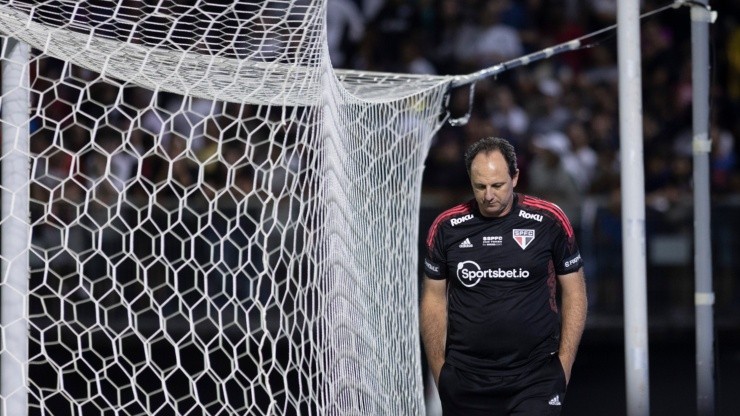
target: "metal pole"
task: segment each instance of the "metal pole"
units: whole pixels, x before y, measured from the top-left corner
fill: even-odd
[[[2,262],[2,273],[0,285],[2,339],[3,347],[0,353],[0,397],[3,407],[1,412],[5,415],[26,415],[28,411],[27,397],[28,361],[28,333],[27,306],[29,274],[28,270],[29,214],[29,103],[28,74],[29,46],[10,38],[4,38],[2,65],[2,119],[2,159],[1,163],[2,215],[0,258]]]
[[[649,382],[646,274],[645,208],[642,115],[639,0],[620,0],[617,4],[617,32],[618,48],[620,147],[623,244],[625,358],[627,411],[629,416],[649,416]]]
[[[713,17],[706,0],[698,0],[691,7],[692,80],[693,108],[693,164],[695,275],[695,326],[697,389],[697,414],[701,416],[715,415],[714,376],[714,333],[713,308],[715,296],[713,292],[710,223],[710,162],[711,140],[708,133],[709,117],[709,24]]]

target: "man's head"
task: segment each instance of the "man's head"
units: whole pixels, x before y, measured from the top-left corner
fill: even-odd
[[[489,137],[480,140],[470,146],[465,154],[465,163],[470,179],[476,201],[482,215],[489,217],[503,216],[509,212],[513,204],[514,189],[518,180],[518,171],[516,163],[516,155],[513,146],[506,140],[501,138]]]

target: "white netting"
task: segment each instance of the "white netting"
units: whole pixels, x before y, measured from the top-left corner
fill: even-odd
[[[0,26],[3,36],[2,145],[2,335],[0,396],[5,414],[75,415],[376,414],[420,414],[423,410],[417,327],[417,218],[423,161],[431,138],[443,119],[439,114],[450,78],[332,70],[325,47],[323,1],[176,2],[170,1],[56,1],[0,1]]]

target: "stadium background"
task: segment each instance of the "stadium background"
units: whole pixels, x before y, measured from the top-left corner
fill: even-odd
[[[476,83],[472,108],[468,104],[468,87],[452,91],[450,117],[461,117],[470,112],[469,122],[463,127],[444,126],[435,137],[426,163],[419,231],[422,237],[437,213],[454,203],[470,196],[461,154],[469,142],[484,136],[499,135],[510,138],[518,148],[523,176],[518,190],[553,200],[567,210],[577,230],[586,265],[591,304],[590,314],[564,415],[626,415],[622,310],[622,295],[616,30],[602,36],[594,46],[514,69]],[[652,415],[696,415],[693,310],[692,196],[691,183],[691,57],[688,7],[664,12],[642,21],[642,65],[645,173],[647,223],[651,401]],[[616,22],[616,1],[602,0],[328,0],[330,50],[335,67],[407,73],[466,74],[606,27]],[[737,142],[740,131],[740,5],[734,0],[710,1],[720,17],[711,28],[712,88],[711,92],[713,267],[716,295],[718,414],[740,415],[740,297],[738,249],[740,245],[740,174]],[[644,12],[666,5],[669,1],[642,1]],[[31,145],[44,148],[41,135]],[[53,120],[57,108],[47,110]]]
[[[422,237],[437,213],[453,203],[469,197],[468,183],[461,156],[467,144],[481,137],[495,135],[510,138],[518,149],[523,176],[518,190],[553,200],[568,212],[577,229],[585,259],[590,299],[590,314],[564,415],[626,415],[623,334],[619,167],[618,78],[615,29],[596,40],[595,46],[514,69],[476,84],[472,108],[468,104],[469,89],[461,88],[452,93],[450,117],[471,116],[465,127],[444,126],[436,136],[426,162],[419,233]],[[693,283],[691,109],[691,35],[688,7],[664,12],[641,20],[644,141],[647,233],[651,414],[696,415]],[[329,0],[329,41],[334,67],[408,73],[465,74],[596,31],[616,23],[616,2],[605,0],[524,1],[504,0]],[[724,415],[739,414],[740,404],[735,393],[740,390],[740,286],[737,281],[740,262],[735,254],[740,248],[740,176],[737,140],[740,135],[740,4],[732,1],[709,1],[720,17],[711,27],[711,139],[712,235],[716,333],[717,413]],[[642,1],[643,13],[667,5],[668,1]]]

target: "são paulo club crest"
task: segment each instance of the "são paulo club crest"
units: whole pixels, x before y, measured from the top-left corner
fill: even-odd
[[[529,244],[535,239],[535,229],[513,229],[513,238],[516,242],[522,249],[526,249]]]

